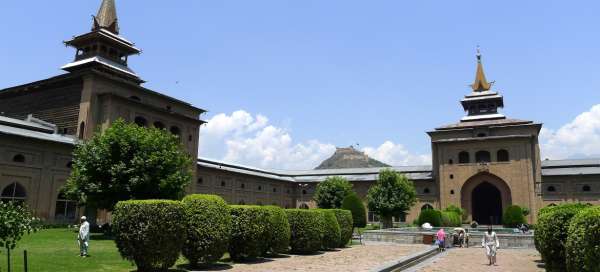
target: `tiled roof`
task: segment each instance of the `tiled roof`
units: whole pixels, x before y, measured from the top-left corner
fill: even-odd
[[[330,176],[341,176],[346,178],[350,181],[371,181],[376,180],[380,171],[385,168],[381,167],[371,168],[356,168],[334,169],[298,170],[267,170],[214,160],[203,158],[198,159],[199,166],[230,171],[238,173],[275,179],[294,182],[319,182],[324,180]],[[399,167],[389,167],[395,170],[404,173],[410,180],[433,180],[431,166],[401,166]]]

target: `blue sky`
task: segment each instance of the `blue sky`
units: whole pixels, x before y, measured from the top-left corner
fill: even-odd
[[[600,153],[590,150],[600,146],[599,126],[595,127],[600,111],[593,106],[600,103],[600,30],[599,3],[595,1],[364,1],[338,0],[202,1],[133,1],[117,0],[122,35],[144,50],[143,55],[130,57],[130,66],[149,82],[144,85],[209,110],[204,119],[216,121],[214,127],[206,130],[200,155],[271,168],[311,168],[336,146],[346,146],[357,143],[369,154],[394,164],[426,163],[430,148],[427,132],[437,126],[458,121],[463,113],[458,101],[467,93],[475,71],[475,47],[479,44],[482,49],[484,65],[488,79],[497,81],[495,87],[506,97],[504,113],[511,117],[544,122],[546,155],[552,158],[591,156]],[[61,73],[58,67],[72,60],[75,52],[60,43],[91,28],[91,17],[98,9],[101,0],[22,1],[6,0],[2,7],[0,19],[0,75],[0,88],[36,80]],[[379,148],[387,142],[394,144],[389,152]],[[587,133],[583,139],[572,131]],[[590,141],[596,145],[581,147]]]

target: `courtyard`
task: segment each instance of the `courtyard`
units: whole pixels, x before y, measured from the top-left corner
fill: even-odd
[[[136,271],[136,267],[121,258],[113,240],[99,234],[92,234],[90,249],[90,257],[86,258],[79,257],[75,231],[71,229],[46,229],[30,235],[26,235],[15,250],[11,251],[11,271],[23,271],[23,250],[28,250],[28,271],[45,272],[59,271],[122,272]],[[189,270],[186,260],[181,257],[171,271],[230,271],[234,272],[283,271],[370,271],[384,264],[421,251],[429,247],[424,245],[375,244],[355,245],[347,248],[307,255],[281,255],[274,258],[259,259],[253,262],[243,263],[234,263],[230,261],[227,255],[217,264],[207,268],[195,270]],[[6,262],[6,250],[1,250],[0,255],[0,271],[7,271]]]
[[[436,272],[440,271],[449,272],[473,271],[471,272],[486,271],[536,272],[545,271],[542,263],[540,254],[535,249],[499,249],[497,258],[498,266],[488,266],[487,260],[485,254],[484,249],[480,247],[472,247],[470,248],[457,248],[449,250],[414,267],[407,271],[414,272]]]

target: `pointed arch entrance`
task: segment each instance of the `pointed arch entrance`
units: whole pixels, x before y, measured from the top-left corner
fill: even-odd
[[[511,205],[511,194],[509,186],[500,178],[494,175],[487,173],[474,175],[466,181],[461,190],[461,202],[462,208],[466,210],[469,220],[476,221],[480,224],[486,225],[491,224],[497,225],[502,223],[502,215],[504,210]]]

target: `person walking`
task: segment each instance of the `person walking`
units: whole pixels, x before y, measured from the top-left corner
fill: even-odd
[[[85,216],[82,216],[80,221],[81,223],[78,234],[78,241],[80,249],[80,256],[83,257],[88,257],[88,253],[89,241],[90,235],[89,237],[90,226]]]
[[[492,226],[488,226],[488,230],[487,231],[484,235],[482,239],[482,247],[486,249],[486,255],[488,259],[490,267],[492,265],[496,266],[496,260],[497,250],[499,247],[499,241],[495,232],[493,232]]]
[[[445,236],[446,236],[445,232],[443,228],[441,228],[436,234],[436,244],[438,245],[438,249],[440,252],[445,250]]]

